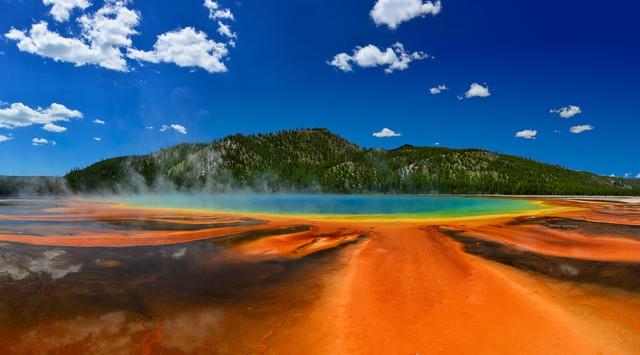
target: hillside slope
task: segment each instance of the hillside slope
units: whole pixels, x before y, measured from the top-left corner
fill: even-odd
[[[99,162],[83,169],[75,169],[64,177],[73,192],[134,192],[178,190],[186,191],[203,190],[215,192],[242,189],[270,192],[279,191],[333,192],[344,193],[390,192],[397,193],[534,194],[627,195],[640,195],[640,184],[637,180],[604,177],[585,172],[579,172],[522,158],[475,149],[458,149],[405,146],[392,150],[362,148],[325,129],[302,129],[269,134],[247,135],[235,135],[207,144],[180,144],[148,155],[113,158]]]

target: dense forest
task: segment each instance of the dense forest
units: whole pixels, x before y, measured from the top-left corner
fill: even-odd
[[[592,173],[575,171],[522,158],[476,149],[453,149],[437,147],[416,147],[407,145],[391,150],[362,148],[325,129],[300,129],[269,134],[235,135],[206,144],[180,144],[148,155],[121,157],[104,160],[82,169],[74,169],[65,176],[68,187],[76,193],[106,192],[201,191],[219,192],[241,190],[272,192],[401,193],[514,194],[640,195],[640,180],[598,176]]]

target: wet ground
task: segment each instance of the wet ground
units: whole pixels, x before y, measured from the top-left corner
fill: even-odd
[[[537,353],[636,353],[640,346],[640,206],[608,202],[552,201],[553,209],[520,216],[490,216],[465,220],[362,220],[319,219],[140,208],[109,203],[67,200],[0,200],[0,354],[64,354],[87,353],[109,354],[238,353]]]

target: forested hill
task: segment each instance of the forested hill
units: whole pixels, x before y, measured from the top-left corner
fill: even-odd
[[[206,144],[180,144],[148,155],[121,157],[104,160],[82,169],[74,169],[65,176],[69,188],[75,192],[137,192],[178,190],[183,191],[230,191],[239,189],[267,192],[284,191],[313,192],[362,193],[374,192],[393,193],[527,194],[626,195],[640,195],[640,181],[633,179],[610,178],[571,170],[522,158],[475,149],[453,149],[437,147],[416,147],[407,145],[391,150],[362,148],[325,129],[302,129],[269,134],[247,135],[234,135]]]

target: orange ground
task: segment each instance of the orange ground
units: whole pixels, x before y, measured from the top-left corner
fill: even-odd
[[[170,244],[223,236],[249,230],[259,230],[307,224],[310,231],[258,238],[229,246],[229,251],[243,258],[301,258],[316,252],[355,242],[337,252],[333,268],[326,272],[309,270],[308,276],[315,279],[293,278],[284,286],[292,295],[307,292],[311,281],[315,291],[300,305],[287,304],[286,293],[270,298],[272,313],[259,319],[242,316],[242,307],[223,309],[226,318],[215,313],[190,321],[192,327],[211,318],[224,325],[225,333],[203,332],[204,340],[196,347],[170,347],[167,341],[179,342],[190,338],[177,339],[174,333],[168,334],[166,320],[163,327],[151,326],[140,335],[129,339],[130,349],[144,349],[151,353],[173,353],[375,354],[635,354],[640,350],[640,298],[636,292],[594,284],[555,279],[532,272],[524,271],[465,252],[460,244],[442,233],[439,227],[452,228],[477,237],[542,255],[568,257],[582,260],[640,262],[640,240],[603,234],[586,236],[574,231],[561,231],[537,225],[510,225],[511,218],[429,223],[413,221],[356,222],[275,218],[251,227],[228,227],[197,231],[116,233],[97,232],[71,236],[57,235],[47,236],[1,235],[0,241],[67,246],[120,246]],[[591,221],[640,225],[640,207],[602,202],[594,203],[561,201],[556,203],[582,208],[562,215]],[[83,216],[89,218],[122,218],[113,209],[98,210]],[[137,218],[156,218],[164,212],[156,210],[136,210]],[[75,342],[74,351],[103,348],[87,348]],[[240,216],[223,215],[226,221],[239,220]],[[50,333],[46,325],[41,325],[42,337]],[[223,338],[242,334],[242,340]],[[34,349],[60,349],[53,346]],[[182,217],[192,212],[179,212]],[[61,212],[74,213],[73,208]]]

